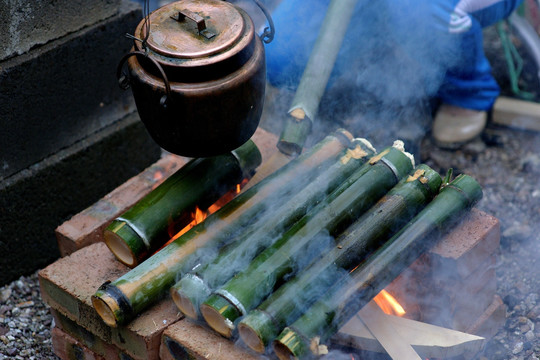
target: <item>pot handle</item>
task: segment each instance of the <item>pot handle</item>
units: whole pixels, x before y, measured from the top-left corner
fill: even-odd
[[[160,105],[165,108],[167,107],[167,102],[171,95],[171,89],[170,84],[166,75],[163,69],[159,63],[154,59],[148,56],[145,52],[139,51],[133,51],[123,56],[118,65],[116,74],[120,88],[127,90],[130,86],[130,80],[127,73],[123,72],[123,67],[126,60],[132,56],[142,56],[149,60],[153,63],[160,73],[163,79],[165,86],[166,90],[166,94],[160,98]]]
[[[275,26],[269,11],[268,10],[259,0],[253,0],[253,1],[261,10],[267,19],[268,23],[269,26],[264,28],[263,32],[260,36],[261,40],[265,43],[267,44],[271,42],[274,38],[275,34]]]

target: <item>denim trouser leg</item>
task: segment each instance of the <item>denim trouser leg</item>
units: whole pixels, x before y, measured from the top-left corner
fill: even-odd
[[[520,4],[522,0],[505,0],[472,14],[473,26],[469,31],[461,35],[460,61],[449,69],[444,82],[439,90],[438,95],[442,102],[470,109],[483,110],[489,110],[499,94],[499,87],[492,75],[490,65],[484,54],[483,45],[482,28],[493,24],[505,18]]]
[[[483,52],[482,28],[505,18],[519,5],[522,0],[505,0],[472,14],[473,27],[464,34],[449,34],[447,30],[450,12],[459,0],[359,0],[331,78],[331,82],[340,76],[349,76],[359,88],[369,87],[380,96],[389,99],[393,96],[385,91],[394,89],[388,83],[395,82],[394,95],[400,96],[424,94],[429,97],[439,97],[443,102],[467,108],[483,110],[489,109],[500,91],[491,73],[491,68]],[[330,0],[284,0],[273,14],[276,27],[276,39],[266,47],[267,57],[268,79],[274,85],[293,88],[297,86],[325,15]],[[411,63],[417,64],[418,70],[402,61],[403,53]],[[397,48],[402,55],[395,56]]]

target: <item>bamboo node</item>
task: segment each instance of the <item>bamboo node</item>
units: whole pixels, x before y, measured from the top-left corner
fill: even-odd
[[[367,156],[368,154],[358,143],[354,149],[347,149],[347,151],[345,155],[341,158],[341,163],[345,165],[346,164],[352,159],[361,159]]]
[[[370,165],[373,165],[380,161],[382,157],[383,157],[390,152],[390,148],[387,148],[387,149],[375,156],[370,159],[369,162]]]
[[[423,169],[417,169],[414,173],[413,175],[409,175],[407,179],[407,182],[411,182],[419,179],[420,182],[424,184],[428,182],[429,178],[428,180],[425,176],[424,178],[425,172],[425,170]]]

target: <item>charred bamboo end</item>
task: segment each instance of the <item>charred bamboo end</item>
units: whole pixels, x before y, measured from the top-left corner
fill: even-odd
[[[264,353],[266,346],[278,335],[276,327],[271,317],[266,313],[261,311],[255,310],[243,318],[238,325],[239,335],[244,343],[253,350],[259,353]]]
[[[242,314],[234,305],[220,295],[214,294],[209,297],[200,307],[200,311],[205,321],[210,327],[223,336],[228,338],[232,337],[235,326],[234,321],[239,318]]]
[[[301,356],[309,353],[309,346],[299,334],[292,329],[287,326],[281,333],[278,337],[273,343],[273,350],[277,357],[281,360],[286,360],[297,359]]]
[[[262,156],[256,144],[252,140],[248,140],[247,142],[238,148],[232,151],[232,154],[236,157],[243,172],[245,177],[251,177],[256,168],[262,163]]]
[[[171,288],[171,296],[176,305],[181,312],[188,317],[194,319],[198,319],[200,315],[199,310],[200,304],[210,295],[211,291],[201,278],[195,275],[189,274],[184,277]]]
[[[91,298],[92,305],[98,314],[107,325],[111,327],[116,327],[122,324],[129,319],[130,319],[133,313],[130,303],[122,293],[114,286],[110,285],[110,282],[105,282]]]
[[[92,304],[94,308],[98,314],[107,325],[111,327],[116,327],[117,325],[115,314],[114,306],[118,304],[113,303],[115,302],[108,301],[109,299],[101,297],[102,298],[93,296],[91,300],[92,300]]]
[[[139,258],[142,258],[147,251],[144,241],[140,237],[126,222],[119,220],[113,220],[113,222],[108,226],[104,232],[104,241],[110,250],[120,262],[131,268],[135,267],[139,262]]]
[[[288,117],[285,123],[284,128],[280,136],[277,146],[280,151],[285,154],[291,156],[300,154],[307,138],[307,137],[311,131],[312,124],[310,119],[305,118],[299,121],[297,118]]]

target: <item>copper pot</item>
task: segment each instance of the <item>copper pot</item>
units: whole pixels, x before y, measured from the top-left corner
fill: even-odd
[[[246,12],[230,3],[218,0],[182,0],[167,5],[154,11],[137,26],[134,36],[135,41],[133,50],[120,61],[117,72],[122,86],[131,86],[139,115],[151,136],[161,147],[170,152],[188,157],[204,157],[217,155],[237,148],[249,139],[257,128],[263,108],[266,74],[264,48],[261,41],[254,31],[254,24]],[[122,69],[126,59],[128,71],[125,75]]]

